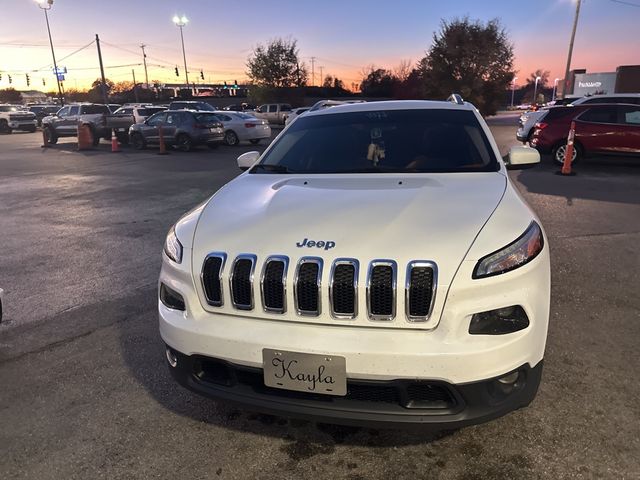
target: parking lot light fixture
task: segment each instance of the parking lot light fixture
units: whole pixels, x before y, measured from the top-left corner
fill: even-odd
[[[44,12],[50,44],[53,62],[54,69],[54,73],[56,77],[59,96],[60,105],[63,106],[64,102],[60,80],[55,55],[54,47],[52,42],[52,38],[48,18],[48,10],[53,6],[53,0],[35,0],[38,5]]]
[[[538,83],[541,78],[540,76],[536,76],[535,80],[534,93],[532,103],[533,105],[537,104],[537,87]]]
[[[185,72],[185,80],[187,88],[189,88],[188,71],[184,44],[183,31],[183,27],[186,26],[189,20],[185,15],[180,16],[174,15],[173,19],[174,24],[179,27],[183,57]]]
[[[561,78],[555,78],[554,83],[553,91],[552,96],[552,101],[555,101],[557,90],[557,85],[560,79]]]

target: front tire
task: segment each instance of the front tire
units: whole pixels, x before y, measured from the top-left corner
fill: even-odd
[[[234,131],[230,130],[225,133],[225,135],[224,140],[225,144],[231,146],[235,146],[239,144],[239,139],[237,135]]]
[[[564,158],[567,145],[565,141],[564,143],[558,144],[552,151],[552,156],[555,163],[562,166],[564,163]],[[573,165],[577,163],[582,157],[582,151],[580,145],[574,142],[574,149],[571,164]]]
[[[0,120],[0,133],[12,134],[12,130],[9,126],[7,121],[5,120]]]
[[[97,132],[93,129],[90,130],[92,137],[92,145],[95,147],[99,145],[100,141],[100,137]]]
[[[176,140],[176,147],[181,151],[185,152],[189,152],[193,150],[193,142],[191,138],[186,134],[179,134]]]
[[[143,137],[140,133],[134,133],[130,135],[130,140],[134,149],[138,150],[142,150],[146,148],[146,143]]]
[[[55,132],[51,127],[47,126],[43,128],[44,132],[44,133],[47,144],[56,144],[58,140],[58,138]]]

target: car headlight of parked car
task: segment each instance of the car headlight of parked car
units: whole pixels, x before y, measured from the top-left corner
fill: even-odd
[[[175,230],[175,226],[172,226],[170,230],[167,235],[164,246],[164,251],[167,256],[172,260],[177,263],[181,263],[182,257],[183,247],[176,235]]]
[[[510,244],[499,250],[480,259],[477,264],[472,277],[476,279],[502,274],[518,268],[533,260],[542,250],[544,243],[543,235],[540,226],[533,220],[528,228],[520,237]]]

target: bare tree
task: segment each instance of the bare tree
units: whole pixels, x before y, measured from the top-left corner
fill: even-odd
[[[402,59],[398,65],[393,69],[394,76],[398,78],[402,82],[406,81],[410,74],[412,70],[412,61],[409,59]]]

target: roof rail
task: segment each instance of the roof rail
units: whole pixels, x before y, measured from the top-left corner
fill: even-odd
[[[447,101],[460,105],[464,105],[464,101],[461,95],[456,93],[452,93],[448,98]]]

